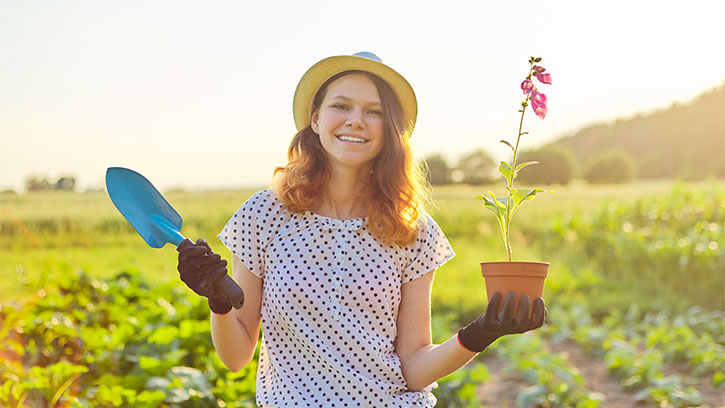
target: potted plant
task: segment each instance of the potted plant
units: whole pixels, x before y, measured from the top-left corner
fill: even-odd
[[[508,257],[508,261],[498,262],[481,262],[481,270],[486,282],[486,289],[489,300],[493,294],[498,291],[504,295],[510,291],[515,291],[517,299],[522,295],[527,294],[532,301],[543,295],[544,280],[548,273],[549,262],[521,262],[512,260],[512,250],[510,240],[510,227],[513,216],[518,208],[525,202],[533,199],[536,194],[547,191],[540,188],[514,188],[514,181],[521,170],[525,167],[539,163],[534,161],[517,164],[517,155],[521,136],[529,132],[522,132],[524,116],[529,105],[539,118],[543,119],[548,112],[546,95],[538,91],[534,83],[534,79],[543,84],[551,84],[551,75],[545,72],[545,68],[539,65],[541,58],[530,57],[529,61],[530,65],[528,76],[520,85],[525,98],[521,104],[521,117],[516,144],[513,145],[505,140],[500,140],[512,150],[513,154],[511,163],[502,160],[498,169],[505,179],[508,193],[508,197],[496,197],[494,193],[489,190],[488,195],[478,195],[474,197],[484,201],[485,208],[496,215]],[[518,300],[514,304],[518,305]]]

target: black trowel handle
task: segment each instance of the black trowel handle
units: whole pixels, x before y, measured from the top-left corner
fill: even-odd
[[[215,282],[214,287],[217,291],[227,299],[235,309],[240,309],[244,303],[244,295],[243,291],[237,283],[227,274]],[[187,238],[178,245],[177,250],[180,251],[189,246],[195,244]]]
[[[239,309],[243,306],[244,302],[244,293],[240,287],[229,275],[225,275],[224,277],[216,282],[214,286],[216,290],[224,296],[232,305],[235,309]]]

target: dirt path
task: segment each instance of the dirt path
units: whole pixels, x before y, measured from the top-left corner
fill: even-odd
[[[587,355],[577,346],[573,342],[566,341],[550,345],[552,352],[557,353],[562,352],[566,353],[571,364],[577,367],[587,382],[588,391],[600,393],[606,396],[606,400],[599,406],[603,408],[616,408],[651,407],[655,405],[637,403],[634,397],[635,393],[622,389],[617,379],[609,374],[603,362]],[[481,362],[486,364],[491,374],[491,379],[479,388],[478,395],[482,402],[482,407],[491,408],[516,408],[516,398],[519,392],[529,385],[522,377],[515,373],[504,373],[505,363],[492,354],[484,357]]]
[[[563,352],[567,354],[570,364],[578,368],[583,377],[586,379],[588,391],[602,393],[606,398],[600,407],[605,408],[619,408],[644,407],[657,406],[654,404],[638,403],[635,399],[636,392],[623,389],[618,379],[609,373],[603,361],[587,354],[573,342],[567,340],[557,343],[550,343],[551,350],[555,353]]]
[[[504,362],[491,353],[482,358],[480,362],[486,365],[491,375],[490,379],[479,387],[477,394],[482,403],[481,407],[512,408],[516,407],[515,401],[518,394],[522,390],[528,385],[522,377],[516,373],[504,373]]]

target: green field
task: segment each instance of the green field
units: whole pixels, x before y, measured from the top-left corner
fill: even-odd
[[[440,406],[477,406],[476,393],[502,376],[486,369],[500,363],[508,373],[517,373],[521,387],[516,397],[521,406],[594,406],[627,396],[647,406],[717,406],[725,404],[725,320],[725,252],[725,182],[679,183],[664,181],[594,186],[579,183],[552,187],[554,194],[542,194],[519,210],[511,226],[514,260],[538,260],[552,263],[544,294],[550,314],[543,330],[499,341],[476,360],[479,364],[442,380],[436,393]],[[252,406],[253,366],[237,374],[227,373],[215,357],[209,341],[170,340],[168,330],[198,330],[206,339],[209,329],[189,329],[190,317],[162,317],[165,303],[157,300],[161,292],[174,308],[186,310],[205,327],[205,306],[177,281],[175,249],[168,245],[161,250],[149,249],[114,208],[105,193],[0,194],[0,312],[3,366],[0,370],[0,406],[24,399],[42,406],[55,399],[71,406],[220,406]],[[434,205],[429,210],[448,237],[458,256],[438,270],[433,291],[434,338],[444,340],[485,309],[485,291],[478,264],[484,261],[505,260],[506,255],[494,218],[473,195],[486,193],[488,187],[452,186],[434,189]],[[215,236],[238,207],[253,191],[169,193],[165,197],[184,216],[183,235],[194,238],[203,237],[227,260],[230,256]],[[129,291],[128,281],[150,289],[134,291],[134,299],[151,299],[144,309],[145,323],[129,324],[126,330],[152,339],[153,350],[121,338],[118,320],[128,320],[112,307]],[[598,389],[606,378],[585,378],[584,370],[561,345],[582,351],[590,365],[602,365],[617,389]],[[180,366],[199,371],[211,384],[197,386],[198,391],[176,401]],[[73,344],[89,344],[88,333],[111,339],[98,353],[74,351]],[[88,318],[107,306],[88,306],[89,299],[112,303],[105,312],[106,327]],[[104,364],[116,364],[111,377],[102,377],[95,371]],[[43,321],[56,318],[77,329],[68,331]],[[166,386],[154,386],[149,378],[166,378]],[[203,359],[178,350],[194,348]],[[47,354],[65,343],[66,351]],[[41,382],[42,376],[56,380]]]
[[[113,206],[105,192],[89,193],[49,192],[18,195],[0,193],[0,272],[4,278],[0,282],[1,301],[5,302],[30,295],[44,287],[43,282],[54,276],[81,268],[96,277],[107,277],[129,268],[138,268],[151,282],[164,282],[175,278],[174,249],[169,245],[159,250],[149,249]],[[466,266],[474,271],[478,263],[485,260],[504,260],[505,254],[494,219],[472,195],[488,192],[489,187],[454,186],[434,188],[434,201],[429,210],[448,236],[457,252],[456,269]],[[620,203],[632,203],[639,197],[655,194],[667,194],[672,188],[672,182],[649,182],[620,186],[589,186],[585,184],[551,187],[555,194],[540,194],[535,201],[522,207],[514,221],[515,258],[521,260],[539,258],[537,242],[527,242],[524,233],[547,228],[552,220],[572,212],[586,212],[600,206],[603,200],[613,200]],[[184,218],[182,233],[191,238],[204,237],[222,256],[229,256],[215,236],[231,215],[254,191],[169,193],[165,197]],[[706,184],[689,184],[688,188],[699,190],[707,188]],[[455,268],[445,265],[443,271]],[[493,188],[499,194],[503,188]]]

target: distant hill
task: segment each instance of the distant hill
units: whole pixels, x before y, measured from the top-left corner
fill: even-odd
[[[630,154],[637,166],[637,176],[641,178],[668,178],[703,179],[710,175],[720,178],[725,177],[725,82],[722,85],[700,95],[692,102],[685,104],[674,103],[668,108],[644,115],[640,114],[626,119],[619,119],[612,123],[595,124],[582,129],[572,135],[553,142],[545,147],[569,147],[578,161],[580,170],[586,168],[590,159],[599,153],[613,149],[624,150]]]

